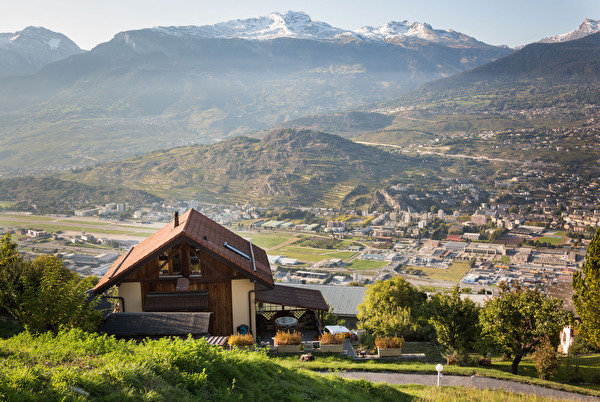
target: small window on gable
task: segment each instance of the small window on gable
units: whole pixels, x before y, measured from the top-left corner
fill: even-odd
[[[177,251],[173,256],[171,262],[171,275],[181,275],[182,273],[182,262],[181,251]]]
[[[169,269],[168,256],[166,252],[161,254],[160,254],[158,258],[160,270],[159,272],[159,276],[168,276],[169,274]]]
[[[189,275],[192,276],[200,276],[202,275],[201,266],[201,261],[198,254],[193,250],[190,250],[190,257],[189,270],[190,268]]]
[[[158,259],[159,261],[159,277],[180,276],[182,275],[182,259],[180,250],[175,250],[171,249],[159,255]]]

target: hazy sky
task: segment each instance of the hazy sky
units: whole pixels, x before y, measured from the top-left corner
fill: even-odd
[[[348,29],[356,29],[366,25],[377,26],[393,21],[427,22],[437,29],[453,29],[490,44],[514,46],[526,44],[545,37],[564,33],[577,29],[584,18],[600,19],[600,0],[415,0],[411,1],[393,0],[209,0],[0,0],[0,32],[16,32],[30,25],[41,26],[65,34],[84,49],[90,49],[100,43],[110,40],[116,33],[128,30],[158,26],[183,25],[206,25],[229,20],[263,16],[273,11],[284,12],[289,10],[306,12],[313,20],[326,22],[333,26]]]

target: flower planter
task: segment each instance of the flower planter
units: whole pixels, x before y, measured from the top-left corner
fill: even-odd
[[[279,353],[299,353],[301,345],[276,345],[278,354]]]
[[[236,345],[230,345],[230,350],[236,349],[241,350],[250,351],[254,351],[255,349],[255,345],[244,345],[240,346]]]
[[[343,344],[320,344],[319,351],[323,353],[342,353],[343,349]]]
[[[401,354],[402,348],[387,348],[381,349],[383,348],[378,348],[378,355],[381,357],[396,357],[401,356]]]

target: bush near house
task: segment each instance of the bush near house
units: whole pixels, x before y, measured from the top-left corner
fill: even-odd
[[[559,357],[555,346],[553,346],[549,339],[545,338],[540,344],[536,346],[535,350],[532,355],[532,358],[540,379],[548,379],[556,374],[561,364],[561,361]]]

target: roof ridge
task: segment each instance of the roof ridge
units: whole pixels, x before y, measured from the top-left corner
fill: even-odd
[[[187,233],[188,225],[189,227],[191,219],[192,213],[192,211],[198,214],[200,214],[199,212],[192,208],[191,208],[182,215],[184,215],[188,214],[183,224],[183,226],[182,231]]]

